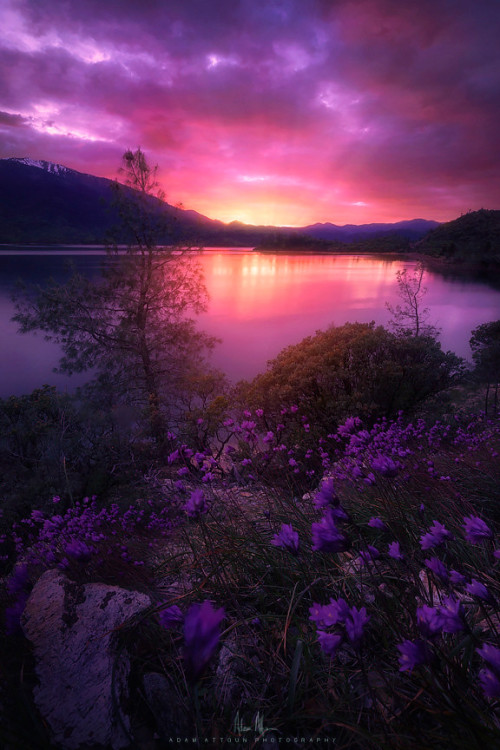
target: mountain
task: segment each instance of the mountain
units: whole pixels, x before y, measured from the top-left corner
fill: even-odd
[[[359,225],[350,224],[341,226],[330,223],[318,223],[304,227],[301,231],[305,234],[320,240],[350,242],[358,241],[370,236],[374,237],[383,235],[396,234],[409,240],[414,241],[421,238],[429,231],[439,226],[439,222],[423,219],[416,219],[394,223],[374,223]]]
[[[0,159],[0,243],[103,244],[111,231],[116,240],[126,242],[127,238],[112,230],[120,224],[117,210],[113,206],[113,181],[78,172],[69,168],[43,160],[37,161],[24,158]],[[236,228],[206,217],[192,210],[185,210],[151,198],[151,211],[153,215],[166,215],[170,233],[162,239],[166,243],[175,243],[249,246],[267,239],[270,234],[270,229],[242,225]],[[125,192],[132,189],[124,187]]]
[[[113,208],[113,181],[83,173],[48,161],[23,158],[0,159],[0,244],[103,244],[107,237],[120,223],[117,210]],[[151,214],[166,216],[170,232],[161,240],[167,244],[178,243],[211,246],[247,246],[264,245],[284,249],[291,245],[308,250],[329,250],[329,243],[348,243],[387,236],[397,243],[399,238],[412,241],[420,238],[438,223],[419,219],[391,224],[374,224],[338,226],[330,223],[313,225],[301,228],[258,226],[246,225],[236,221],[229,224],[210,219],[192,210],[186,210],[151,198]],[[113,231],[115,241],[126,242],[127,238]]]
[[[461,263],[476,264],[485,268],[500,269],[500,211],[482,209],[477,211],[471,211],[452,221],[444,223],[430,232],[414,246],[414,250],[423,254]]]

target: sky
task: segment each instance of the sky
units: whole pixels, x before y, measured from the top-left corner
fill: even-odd
[[[0,0],[0,157],[26,157],[56,162],[77,170],[115,179],[125,150],[141,148],[158,172],[167,200],[224,222],[301,226],[317,222],[348,223],[389,222],[417,218],[449,221],[472,209],[500,209],[500,1],[493,0]]]

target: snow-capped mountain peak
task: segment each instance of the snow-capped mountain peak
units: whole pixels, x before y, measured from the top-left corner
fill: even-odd
[[[71,172],[72,170],[62,165],[42,160],[35,160],[27,157],[19,158],[13,157],[6,159],[6,161],[19,163],[24,165],[38,168],[50,173],[57,174],[62,174]]]

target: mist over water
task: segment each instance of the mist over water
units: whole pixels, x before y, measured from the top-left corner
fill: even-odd
[[[415,267],[414,261],[363,255],[282,255],[260,254],[240,249],[220,248],[206,250],[200,256],[210,297],[209,310],[199,317],[199,327],[223,340],[213,354],[212,363],[224,371],[232,381],[252,377],[265,369],[266,362],[277,355],[281,349],[333,324],[340,325],[348,321],[369,322],[386,325],[391,316],[384,303],[398,304],[396,271]],[[27,283],[41,283],[50,276],[62,281],[69,276],[64,264],[70,259],[80,272],[98,278],[104,251],[93,249],[23,250],[22,255],[4,247],[0,252],[0,328],[2,343],[2,362],[0,368],[0,396],[27,393],[47,382],[70,390],[87,379],[86,375],[68,377],[55,375],[52,371],[59,359],[59,347],[44,340],[43,335],[19,335],[15,324],[10,319],[14,313],[11,294],[19,277]],[[476,325],[500,318],[500,292],[486,284],[461,278],[453,279],[430,271],[425,274],[426,295],[423,304],[430,309],[429,322],[441,328],[440,340],[443,348],[470,360],[469,340],[471,331]]]

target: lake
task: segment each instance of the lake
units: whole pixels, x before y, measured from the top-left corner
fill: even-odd
[[[266,363],[287,345],[296,343],[331,324],[341,325],[348,321],[387,323],[391,316],[385,306],[386,301],[398,305],[396,271],[416,266],[416,261],[368,255],[254,254],[248,249],[213,248],[204,251],[200,256],[210,297],[209,311],[199,317],[200,327],[223,340],[212,357],[213,363],[227,374],[232,381],[252,377],[265,369]],[[27,393],[47,382],[69,390],[86,379],[81,375],[70,378],[54,374],[52,370],[58,363],[59,349],[55,344],[45,341],[42,334],[20,335],[10,319],[14,312],[11,296],[17,279],[21,278],[27,283],[41,283],[50,276],[62,281],[66,276],[65,263],[71,259],[79,270],[91,276],[98,276],[104,250],[88,248],[4,248],[0,250],[0,327],[2,338],[2,362],[0,372],[0,396]],[[429,321],[441,329],[441,345],[470,360],[469,338],[471,330],[479,324],[500,319],[500,291],[478,281],[448,277],[430,271],[425,274],[426,297],[424,306],[430,309]]]

